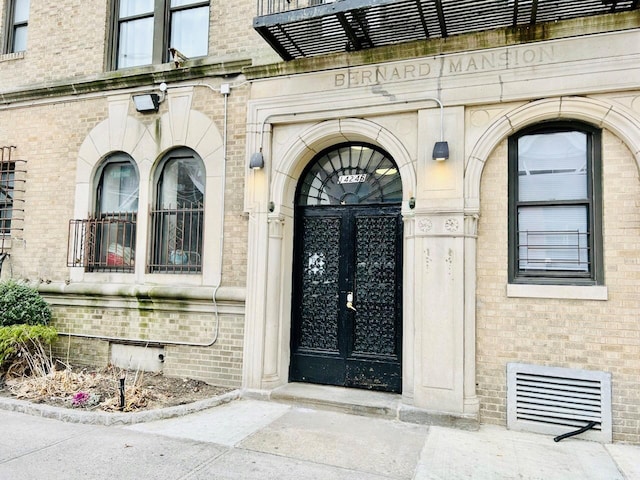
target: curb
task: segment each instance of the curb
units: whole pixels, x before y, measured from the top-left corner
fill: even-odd
[[[187,404],[146,411],[126,413],[110,413],[98,411],[77,410],[40,404],[34,404],[27,401],[4,397],[0,397],[0,410],[4,410],[48,418],[71,423],[108,426],[115,425],[128,425],[153,421],[181,416],[197,412],[224,404],[240,398],[241,390],[234,390],[221,395]]]

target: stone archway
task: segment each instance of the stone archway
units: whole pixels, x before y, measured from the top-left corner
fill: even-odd
[[[274,126],[273,134],[270,139],[280,144],[277,154],[271,153],[273,160],[268,172],[264,172],[262,180],[268,182],[268,188],[260,187],[268,192],[268,197],[263,197],[266,203],[264,211],[253,213],[249,220],[249,242],[247,306],[247,319],[245,337],[245,362],[244,385],[248,388],[269,389],[287,383],[289,362],[292,263],[293,259],[293,206],[297,182],[306,165],[322,149],[335,144],[347,142],[365,142],[379,147],[387,152],[394,158],[401,176],[403,193],[402,204],[403,214],[410,215],[409,200],[416,188],[416,161],[393,133],[372,121],[359,119],[342,119],[325,121],[300,127],[297,135],[288,137],[286,142],[280,142],[278,127]],[[412,315],[408,311],[403,317],[404,331],[413,321]],[[412,377],[412,362],[408,361],[402,378]],[[404,264],[413,261],[411,249],[406,249],[406,242]],[[411,354],[404,345],[403,358],[410,358]],[[403,392],[409,393],[413,388],[404,386]]]
[[[635,156],[636,162],[640,171],[640,144],[637,133],[640,129],[640,119],[637,114],[616,104],[593,98],[585,97],[559,97],[531,102],[513,109],[496,119],[485,131],[474,145],[468,157],[465,170],[464,183],[465,207],[476,210],[479,206],[480,190],[480,184],[485,162],[495,147],[510,134],[524,127],[537,122],[554,119],[569,119],[580,120],[609,129],[623,140]]]

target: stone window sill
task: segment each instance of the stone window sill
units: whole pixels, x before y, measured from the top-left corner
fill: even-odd
[[[0,62],[10,61],[13,60],[24,59],[25,54],[24,50],[19,52],[3,54],[0,54]]]
[[[604,301],[608,300],[608,290],[606,286],[585,286],[563,285],[542,285],[520,284],[507,284],[507,297],[564,299],[595,300]]]

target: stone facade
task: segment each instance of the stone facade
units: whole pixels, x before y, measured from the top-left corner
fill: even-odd
[[[79,363],[104,364],[113,360],[113,345],[128,347],[132,366],[147,346],[163,353],[156,360],[165,374],[195,378],[222,385],[265,391],[288,383],[291,349],[295,193],[303,171],[320,150],[346,142],[365,142],[383,150],[394,160],[402,179],[403,257],[402,268],[402,402],[407,409],[417,409],[431,423],[454,417],[464,422],[507,423],[507,363],[512,362],[602,371],[612,374],[613,440],[640,443],[640,344],[639,303],[636,297],[640,235],[637,208],[640,197],[640,22],[637,11],[547,25],[534,42],[507,29],[283,63],[253,30],[254,2],[211,3],[208,57],[109,72],[111,1],[65,2],[31,2],[27,51],[0,55],[0,145],[15,145],[14,158],[27,161],[23,211],[13,212],[23,227],[6,240],[1,276],[35,283],[54,309],[54,324],[62,334],[55,354]],[[581,121],[602,129],[603,285],[510,285],[508,275],[508,137],[526,127],[554,119]],[[143,260],[130,272],[94,272],[68,264],[69,221],[87,218],[96,208],[96,175],[103,161],[116,151],[131,155],[140,177],[137,259],[148,259],[151,245],[149,216],[162,155],[178,147],[188,147],[204,161],[206,185],[202,272],[195,275],[151,273]],[[130,96],[143,92],[157,92],[161,81],[168,85],[156,114],[137,113]],[[433,162],[430,151],[443,132],[451,152],[447,162]],[[247,168],[251,154],[261,151],[266,165],[258,171]],[[7,1],[0,1],[0,35],[5,38]]]

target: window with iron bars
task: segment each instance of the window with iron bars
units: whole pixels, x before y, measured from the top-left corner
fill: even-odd
[[[139,184],[139,177],[135,163],[129,155],[123,152],[114,152],[105,159],[96,173],[96,213],[91,215],[87,219],[71,220],[69,229],[68,266],[83,267],[88,271],[133,272],[135,264],[135,250]]]
[[[149,270],[158,273],[196,273],[201,271],[202,264],[201,253],[204,210],[202,203],[195,203],[179,208],[155,209],[151,211],[151,227],[155,235],[151,248]]]
[[[0,253],[5,253],[7,245],[6,240],[17,232],[22,230],[21,224],[22,216],[17,214],[24,212],[22,207],[23,201],[22,194],[24,190],[20,185],[24,185],[26,174],[24,167],[26,161],[13,158],[12,155],[17,147],[14,146],[2,146],[0,149]]]
[[[88,271],[133,272],[135,264],[136,213],[124,212],[103,214],[96,217],[85,219],[75,219],[70,221],[69,228],[68,267],[83,267]]]
[[[9,235],[11,230],[11,225],[13,209],[14,184],[15,176],[15,162],[4,162],[0,162],[0,235]]]
[[[156,186],[156,199],[155,206],[150,213],[152,238],[147,271],[154,273],[199,273],[202,269],[202,254],[204,219],[204,199],[205,177],[203,162],[191,149],[181,148],[168,153],[160,163],[160,173]]]

